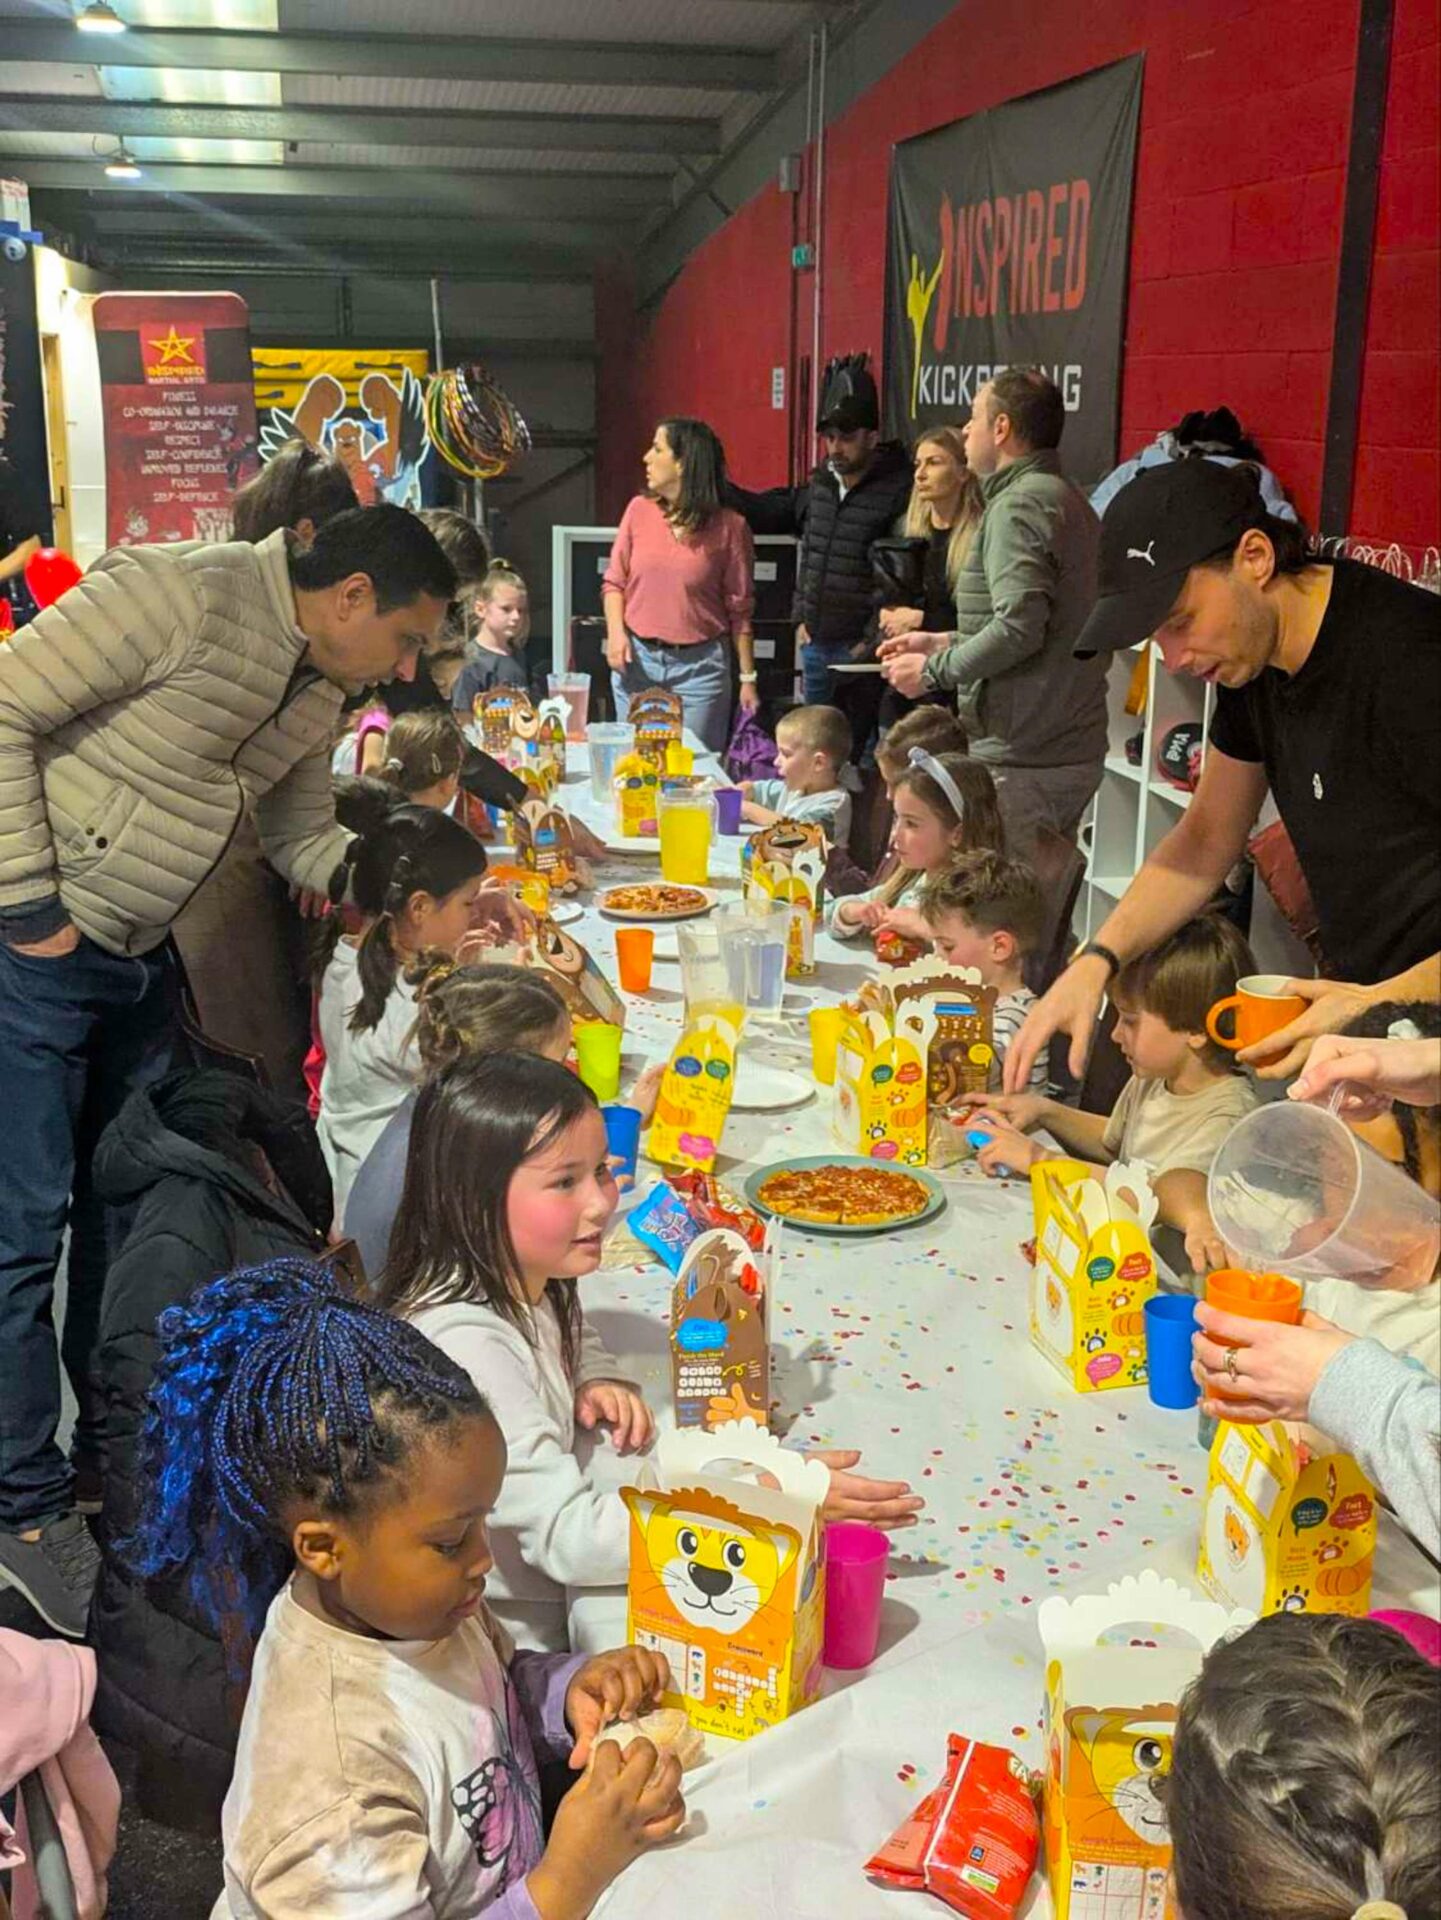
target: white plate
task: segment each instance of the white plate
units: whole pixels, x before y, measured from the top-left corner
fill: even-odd
[[[828,663],[827,672],[843,674],[881,673],[883,669],[882,663],[876,662],[842,663]]]
[[[661,931],[656,933],[653,948],[652,957],[654,962],[671,963],[678,963],[680,958],[678,936],[672,933]]]
[[[659,857],[660,845],[658,836],[641,836],[624,837],[612,832],[600,836],[608,854],[637,858]]]
[[[581,903],[575,900],[563,899],[552,903],[549,917],[556,924],[562,926],[574,923],[584,916],[585,909]]]
[[[761,1064],[742,1054],[737,1064],[735,1084],[731,1104],[737,1111],[776,1111],[799,1106],[812,1098],[816,1090],[816,1083],[791,1070]]]

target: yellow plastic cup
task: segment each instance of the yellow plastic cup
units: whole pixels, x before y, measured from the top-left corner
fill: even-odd
[[[574,1025],[574,1043],[579,1076],[601,1103],[617,1100],[620,1084],[622,1030],[619,1026],[600,1021],[583,1021]]]
[[[818,1082],[824,1085],[833,1085],[836,1077],[838,1046],[844,1016],[841,1007],[823,1007],[810,1010],[809,1018],[813,1071]]]
[[[667,743],[665,755],[665,771],[668,776],[676,777],[692,775],[694,767],[694,751],[681,743],[673,740]]]

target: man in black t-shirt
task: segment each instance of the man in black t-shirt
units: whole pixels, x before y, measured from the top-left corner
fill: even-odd
[[[1289,983],[1311,1005],[1296,1021],[1238,1057],[1269,1078],[1298,1072],[1317,1033],[1342,1029],[1371,1001],[1441,998],[1441,598],[1364,565],[1311,559],[1298,528],[1267,515],[1251,468],[1190,459],[1143,471],[1116,495],[1102,524],[1101,595],[1077,642],[1077,651],[1111,652],[1154,636],[1169,670],[1188,672],[1216,688],[1210,745],[1198,789],[1176,827],[1153,851],[1106,922],[1036,1007],[1005,1058],[1006,1086],[1021,1087],[1040,1048],[1059,1030],[1072,1034],[1072,1067],[1079,1070],[1106,987],[1119,966],[1160,942],[1204,907],[1244,848],[1270,786],[1314,900],[1328,978]]]

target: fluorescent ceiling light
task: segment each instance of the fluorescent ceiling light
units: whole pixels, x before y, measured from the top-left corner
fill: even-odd
[[[117,152],[106,160],[104,171],[109,178],[130,180],[142,177],[142,168],[122,143]]]
[[[115,35],[127,31],[127,24],[105,0],[92,0],[76,18],[75,23],[80,32]]]

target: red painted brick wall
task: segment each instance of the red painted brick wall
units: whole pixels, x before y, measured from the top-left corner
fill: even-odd
[[[864,347],[880,355],[889,145],[896,140],[1138,51],[1146,53],[1121,401],[1120,452],[1127,455],[1192,407],[1229,403],[1241,416],[1309,519],[1318,508],[1358,13],[1357,0],[1186,0],[1097,0],[1089,6],[969,0],[861,97],[827,135],[823,355]],[[769,408],[770,368],[792,362],[792,200],[767,188],[697,249],[650,315],[636,320],[620,272],[602,277],[601,508],[616,514],[636,483],[639,454],[655,420],[667,411],[704,414],[724,437],[735,475],[752,486],[785,479],[788,417]],[[1397,0],[1352,531],[1420,548],[1441,531],[1438,411],[1437,18],[1433,0]],[[798,351],[809,349],[810,275],[796,275]]]

